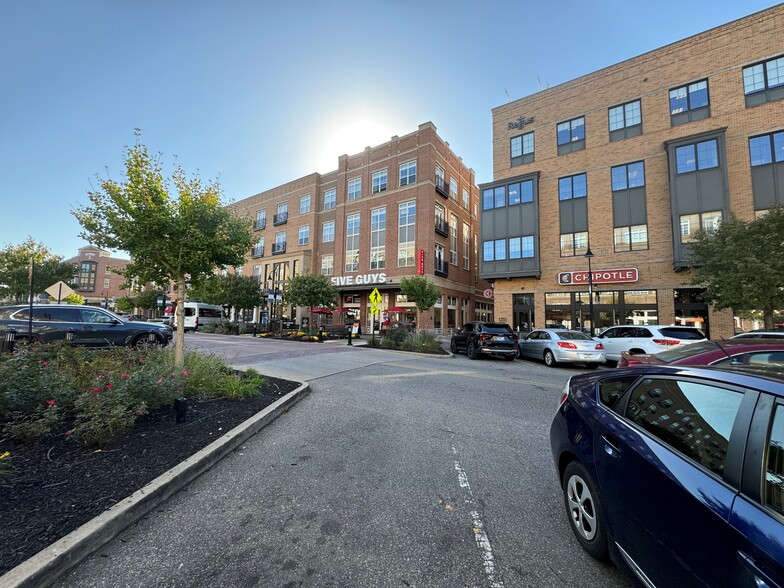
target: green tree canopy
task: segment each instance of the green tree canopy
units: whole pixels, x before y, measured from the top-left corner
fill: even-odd
[[[304,307],[330,307],[335,305],[338,299],[339,293],[332,283],[328,276],[304,273],[293,277],[286,282],[282,295],[286,303]]]
[[[196,176],[189,179],[182,168],[177,164],[170,181],[164,178],[160,157],[153,158],[139,140],[140,133],[136,130],[137,144],[126,149],[125,164],[126,180],[120,182],[110,179],[100,181],[100,189],[88,193],[90,205],[77,208],[73,213],[83,227],[82,237],[100,247],[128,252],[133,259],[122,272],[127,281],[136,278],[141,283],[153,282],[159,283],[176,282],[179,301],[185,299],[186,281],[212,273],[215,268],[241,265],[255,240],[251,235],[251,219],[236,217],[221,204],[222,190],[217,181],[205,184]],[[180,303],[176,309],[178,330],[175,349],[176,366],[181,367],[184,361],[182,307]],[[170,183],[176,192],[175,196],[170,195]]]
[[[429,311],[442,295],[440,288],[431,283],[423,276],[413,276],[408,278],[402,278],[400,282],[401,293],[416,304],[419,313]],[[420,320],[417,320],[418,325]]]
[[[712,235],[700,232],[689,246],[690,252],[690,262],[694,268],[693,283],[706,287],[704,298],[718,309],[730,308],[762,311],[766,328],[773,327],[774,311],[784,308],[784,257],[781,253],[784,248],[784,208],[776,206],[772,208],[764,215],[752,221],[743,221],[734,217],[722,223]]]
[[[133,298],[133,305],[138,308],[146,310],[157,311],[158,307],[158,298],[163,296],[164,294],[163,290],[159,289],[150,289],[137,293]],[[160,310],[163,310],[162,306]]]
[[[9,245],[0,251],[0,300],[7,300],[17,303],[26,302],[29,298],[30,289],[29,278],[29,271],[31,259],[35,261],[35,268],[33,288],[34,295],[41,293],[47,288],[60,281],[75,287],[76,264],[64,263],[61,256],[54,255],[45,245],[34,241],[31,236],[20,245]]]
[[[135,298],[126,296],[122,296],[124,297],[117,298],[115,302],[115,309],[121,312],[132,313],[136,306]]]
[[[232,306],[238,311],[241,309],[250,309],[262,305],[264,300],[259,283],[253,276],[248,276],[233,274],[219,277],[218,282],[220,286],[221,296],[221,304]],[[239,313],[235,313],[236,318]]]
[[[191,282],[191,286],[188,291],[188,299],[192,301],[197,301],[215,305],[221,305],[225,303],[220,277],[214,274],[205,278]]]

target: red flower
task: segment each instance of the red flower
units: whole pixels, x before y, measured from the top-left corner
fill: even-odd
[[[48,362],[43,360],[39,360],[39,363],[43,366],[48,366]]]
[[[182,375],[187,376],[189,375],[189,371],[185,370],[182,373]]]
[[[129,374],[127,373],[123,373],[122,372],[121,377],[124,378],[128,377]]]
[[[113,385],[112,384],[108,384],[104,387],[107,389],[112,389],[113,387]]]
[[[101,392],[101,389],[99,388],[94,388],[90,391],[97,394]]]
[[[51,407],[56,405],[56,401],[54,400],[49,400],[47,404],[47,405]]]
[[[159,383],[163,381],[163,378],[161,377],[159,377],[157,381]]]

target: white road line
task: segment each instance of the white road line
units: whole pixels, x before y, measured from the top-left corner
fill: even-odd
[[[476,543],[482,554],[483,564],[484,570],[492,588],[503,588],[504,585],[501,579],[496,577],[497,573],[494,558],[492,546],[488,536],[485,531],[483,522],[479,513],[475,507],[476,503],[465,471],[457,459],[454,462],[454,467],[457,473],[459,486],[466,491],[467,497],[464,502],[472,506],[470,513],[472,520],[474,534]],[[456,446],[452,445],[453,454],[457,456]]]

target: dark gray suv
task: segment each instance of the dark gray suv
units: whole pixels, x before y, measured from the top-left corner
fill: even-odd
[[[166,346],[172,339],[172,330],[164,325],[139,321],[127,322],[112,313],[98,307],[74,305],[52,305],[34,305],[32,319],[32,335],[34,341],[49,342],[60,340],[69,340],[75,345],[94,347],[125,346],[135,346],[147,344]],[[10,328],[16,331],[16,341],[26,340],[28,336],[30,309],[27,305],[0,307],[0,332],[7,332]]]
[[[517,343],[518,337],[507,323],[494,323],[478,321],[466,322],[464,326],[457,330],[451,338],[450,349],[453,354],[464,350],[470,359],[477,359],[483,355],[493,355],[503,357],[509,361],[514,360],[517,354]]]

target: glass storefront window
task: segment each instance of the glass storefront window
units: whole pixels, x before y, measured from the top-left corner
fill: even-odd
[[[545,293],[545,302],[546,306],[553,305],[569,305],[571,301],[571,293],[567,292],[562,292],[558,293]]]
[[[657,296],[655,290],[643,290],[635,291],[632,290],[623,292],[626,305],[635,304],[657,304]]]

